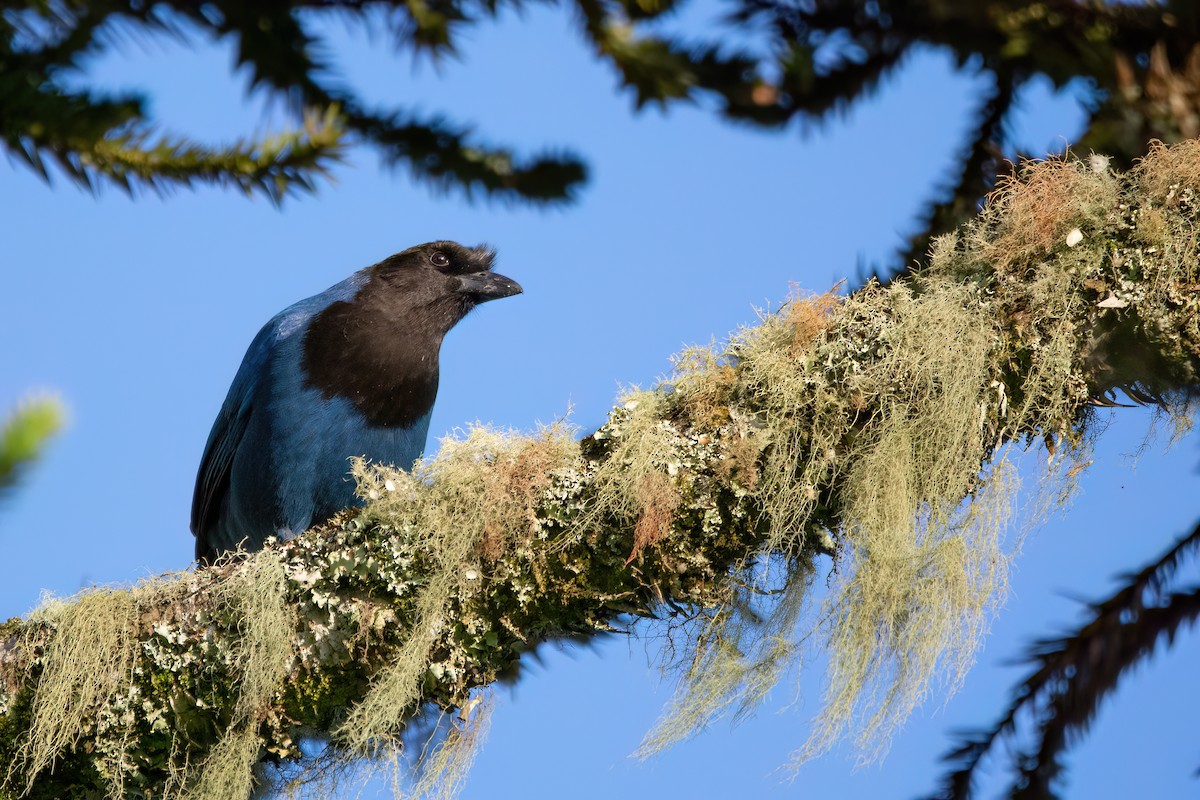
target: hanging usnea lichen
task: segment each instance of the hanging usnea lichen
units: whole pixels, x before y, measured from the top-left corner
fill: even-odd
[[[1017,481],[1011,449],[1044,447],[1050,503],[1061,503],[1088,458],[1096,403],[1116,393],[1160,406],[1186,426],[1200,358],[1199,143],[1156,148],[1131,174],[1115,175],[1101,158],[1026,163],[997,192],[975,223],[938,241],[925,268],[901,283],[794,299],[721,345],[685,351],[661,386],[621,397],[602,428],[580,440],[563,424],[528,435],[473,427],[409,474],[376,464],[353,464],[363,505],[290,542],[201,570],[57,600],[0,628],[0,764],[0,798],[242,798],[267,780],[303,796],[322,796],[341,762],[393,763],[407,747],[417,793],[448,797],[459,784],[485,728],[488,686],[517,672],[522,654],[553,638],[589,636],[652,617],[667,629],[666,662],[680,676],[679,691],[639,752],[652,755],[721,716],[749,712],[809,652],[828,653],[824,696],[814,726],[797,732],[797,762],[851,736],[867,758],[883,751],[892,733],[928,694],[952,690],[961,679],[1005,591]],[[322,755],[301,752],[302,739],[323,739]]]

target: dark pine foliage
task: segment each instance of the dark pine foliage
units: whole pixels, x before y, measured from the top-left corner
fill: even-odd
[[[423,116],[399,106],[374,108],[349,87],[330,79],[337,65],[324,61],[323,23],[336,16],[359,18],[389,31],[399,49],[442,55],[453,53],[463,29],[492,20],[503,7],[520,6],[524,0],[276,0],[266,3],[166,1],[0,0],[0,139],[6,149],[44,175],[48,159],[85,187],[100,181],[159,189],[199,181],[227,184],[278,199],[295,190],[311,190],[348,143],[363,143],[432,186],[542,204],[569,200],[586,179],[585,163],[568,153],[527,156],[483,143],[468,127],[436,115]],[[1191,0],[1138,4],[1083,0],[724,0],[723,26],[706,42],[671,33],[669,15],[686,0],[559,0],[578,19],[584,42],[612,67],[637,107],[703,99],[724,118],[766,128],[816,122],[875,92],[915,47],[949,49],[963,72],[990,76],[991,86],[972,111],[973,124],[955,165],[924,212],[900,266],[924,254],[931,236],[951,229],[970,216],[1012,152],[1005,137],[1021,87],[1039,75],[1060,87],[1072,84],[1087,97],[1088,125],[1076,148],[1106,153],[1126,168],[1154,137],[1169,142],[1200,135],[1200,6]],[[271,139],[215,148],[157,131],[141,96],[111,96],[86,88],[86,60],[112,46],[121,35],[166,30],[186,42],[230,38],[254,88],[284,101],[294,114],[295,130]]]
[[[1136,573],[1123,576],[1120,588],[1107,599],[1089,604],[1087,621],[1075,631],[1032,643],[1025,660],[1034,667],[1030,674],[1012,689],[1010,703],[997,723],[987,729],[960,733],[958,745],[944,756],[952,766],[930,800],[965,800],[973,796],[975,778],[985,757],[994,752],[1002,740],[1016,775],[1006,795],[1015,800],[1036,800],[1059,797],[1065,772],[1064,755],[1069,746],[1087,732],[1103,699],[1116,689],[1122,676],[1154,653],[1160,642],[1169,645],[1183,629],[1200,617],[1200,585],[1175,587],[1174,578],[1181,564],[1195,559],[1200,548],[1200,523],[1191,533],[1179,540],[1159,558]]]
[[[925,254],[932,236],[949,231],[973,215],[982,197],[991,189],[1004,159],[1036,154],[1016,153],[1006,143],[1006,131],[1014,115],[1019,91],[1029,80],[1042,75],[1059,88],[1072,84],[1087,96],[1086,132],[1072,145],[1080,152],[1094,151],[1113,157],[1115,166],[1126,168],[1145,152],[1146,142],[1156,138],[1168,142],[1200,136],[1200,6],[1190,0],[1140,4],[1087,0],[986,0],[957,3],[949,0],[741,0],[732,20],[770,29],[779,79],[777,104],[780,118],[796,114],[819,118],[876,89],[916,46],[950,50],[963,73],[988,75],[992,88],[979,98],[969,136],[958,153],[957,163],[922,216],[919,229],[899,262],[905,269]]]

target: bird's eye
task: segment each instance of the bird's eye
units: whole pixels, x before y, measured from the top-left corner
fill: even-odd
[[[436,251],[429,256],[432,265],[438,268],[443,268],[449,266],[450,261],[447,255],[440,251]]]

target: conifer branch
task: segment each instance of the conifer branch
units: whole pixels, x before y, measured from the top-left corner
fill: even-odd
[[[974,782],[984,758],[995,753],[1000,740],[1009,745],[1005,759],[1017,768],[1018,776],[1009,789],[1009,797],[1054,797],[1056,783],[1062,778],[1064,752],[1089,729],[1104,698],[1116,690],[1121,679],[1131,668],[1152,656],[1161,642],[1170,645],[1183,629],[1200,618],[1200,585],[1175,589],[1173,580],[1181,562],[1194,560],[1200,545],[1200,524],[1152,563],[1122,578],[1122,585],[1106,599],[1088,604],[1089,620],[1065,635],[1034,642],[1024,660],[1034,669],[1011,690],[1011,700],[998,722],[987,729],[960,733],[959,744],[943,758],[954,766],[943,777],[931,800],[966,800],[974,795]],[[1035,734],[1029,742],[1016,742],[1020,714],[1029,714]]]
[[[23,470],[39,456],[47,441],[62,427],[65,414],[61,402],[53,397],[34,397],[20,403],[0,424],[0,497],[17,482]]]

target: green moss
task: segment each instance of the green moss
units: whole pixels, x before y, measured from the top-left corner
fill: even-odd
[[[287,716],[302,727],[310,727],[316,730],[330,730],[346,711],[357,699],[362,697],[369,683],[367,677],[359,671],[333,673],[328,671],[303,669],[288,684],[281,697],[281,704]]]

